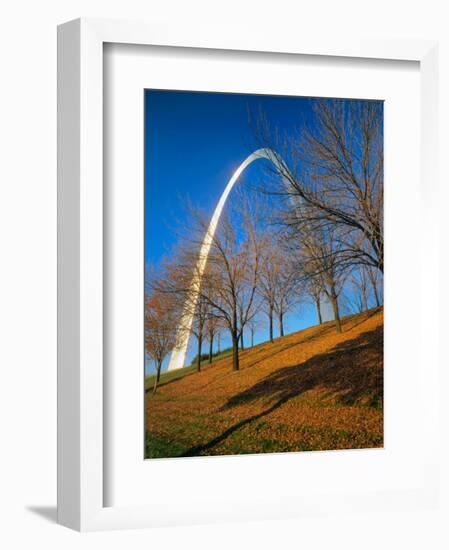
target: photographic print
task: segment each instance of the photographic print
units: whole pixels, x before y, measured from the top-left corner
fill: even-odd
[[[145,266],[144,323],[145,459],[376,448],[383,447],[384,422],[383,413],[383,101],[365,99],[325,98],[158,90],[145,90]]]

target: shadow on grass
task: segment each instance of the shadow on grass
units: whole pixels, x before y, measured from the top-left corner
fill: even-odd
[[[366,406],[377,408],[381,408],[383,401],[383,326],[341,343],[328,352],[317,355],[298,365],[283,368],[269,375],[250,388],[230,398],[220,411],[225,411],[243,404],[261,399],[273,401],[268,408],[257,414],[242,420],[230,427],[207,443],[193,447],[182,453],[182,456],[195,456],[217,445],[241,428],[268,415],[291,399],[315,388],[320,388],[336,395],[337,402],[346,405],[353,405],[364,397]]]
[[[198,373],[196,367],[189,366],[170,373],[163,373],[160,380],[158,384],[158,388],[171,384],[193,374]],[[155,379],[155,375],[147,377],[145,381],[145,394],[149,394],[153,392],[154,383]]]
[[[280,353],[320,338],[333,329],[333,324],[327,324],[319,327],[311,334],[298,341],[281,345],[275,339],[274,342],[265,342],[260,350],[254,351],[253,355],[262,356],[244,367],[249,368],[253,367],[269,358],[271,358]]]
[[[244,369],[254,367],[263,362],[269,358],[271,359],[277,355],[291,349],[316,340],[335,330],[335,325],[334,321],[327,321],[320,325],[315,326],[313,332],[304,337],[299,341],[297,340],[291,343],[280,344],[279,340],[290,337],[291,335],[275,338],[273,342],[267,341],[246,349],[240,351],[240,359],[243,364],[245,360],[246,354],[250,353],[253,359],[250,363],[242,365]],[[212,363],[202,362],[202,370],[198,373],[195,365],[191,365],[170,373],[164,372],[159,383],[158,388],[171,384],[193,374],[199,374],[205,370],[210,368],[223,361],[227,361],[230,365],[232,362],[232,353],[227,352],[218,357],[215,357]],[[382,306],[367,311],[361,314],[353,315],[342,319],[344,333],[349,332],[364,323],[383,309]],[[145,390],[145,394],[152,394],[155,375],[147,377]],[[203,389],[217,381],[213,380],[205,384],[202,389]],[[351,324],[353,317],[359,318],[358,322]]]
[[[182,453],[180,456],[186,457],[195,456],[202,452],[212,448],[226,439],[235,432],[246,425],[260,419],[274,411],[286,402],[290,398],[286,396],[278,401],[267,409],[258,414],[252,416],[242,420],[230,427],[221,434],[205,444],[195,446]]]
[[[358,314],[359,320],[353,324],[351,324],[353,320],[354,316],[351,316],[343,319],[343,332],[349,332],[355,328],[361,325],[374,316],[383,310],[383,306],[379,306],[366,311],[360,314]]]
[[[276,371],[246,390],[234,396],[225,404],[221,410],[225,410],[261,398],[275,400],[286,397],[291,398],[314,388],[321,387],[332,392],[339,394],[338,400],[344,404],[352,404],[361,398],[383,393],[383,327],[379,327],[356,338],[340,343],[328,352],[317,355],[298,365],[283,368]]]

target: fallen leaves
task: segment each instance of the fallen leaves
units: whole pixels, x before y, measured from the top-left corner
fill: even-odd
[[[377,310],[345,319],[342,334],[337,334],[332,323],[308,329],[241,352],[239,372],[233,372],[230,356],[218,361],[201,372],[190,375],[161,387],[156,395],[146,394],[147,457],[168,456],[227,454],[378,447],[383,445],[383,310]]]

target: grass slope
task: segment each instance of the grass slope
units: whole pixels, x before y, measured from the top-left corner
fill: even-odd
[[[218,359],[198,373],[193,368],[177,379],[166,380],[154,396],[149,387],[146,393],[146,458],[276,452],[379,447],[383,446],[383,310],[379,309],[343,319],[343,334],[337,334],[332,323],[310,328],[240,352],[240,371],[232,372],[232,357]]]
[[[183,368],[168,372],[161,373],[159,382],[158,386],[163,385],[193,373],[197,371],[196,363],[194,364],[192,364]],[[155,381],[156,375],[149,375],[145,377],[145,390],[153,389]],[[228,350],[228,349],[219,354],[215,354],[212,358],[212,363],[216,362],[216,361],[229,356],[232,354],[232,350]],[[201,361],[201,367],[202,369],[205,365],[209,365],[209,361],[207,359]]]

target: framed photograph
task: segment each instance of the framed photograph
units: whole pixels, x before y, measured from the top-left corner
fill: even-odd
[[[345,99],[146,89],[145,94],[145,288],[144,305],[145,393],[145,459],[369,448],[383,448],[383,100]],[[224,184],[220,165],[232,166],[235,158],[244,159]]]
[[[433,42],[294,38],[238,31],[230,39],[223,28],[206,29],[200,37],[178,24],[167,30],[152,24],[83,19],[61,25],[58,30],[58,522],[75,529],[89,530],[264,519],[347,512],[429,508],[438,504],[438,326],[424,321],[438,316],[436,182],[437,119],[436,101],[437,47]]]

